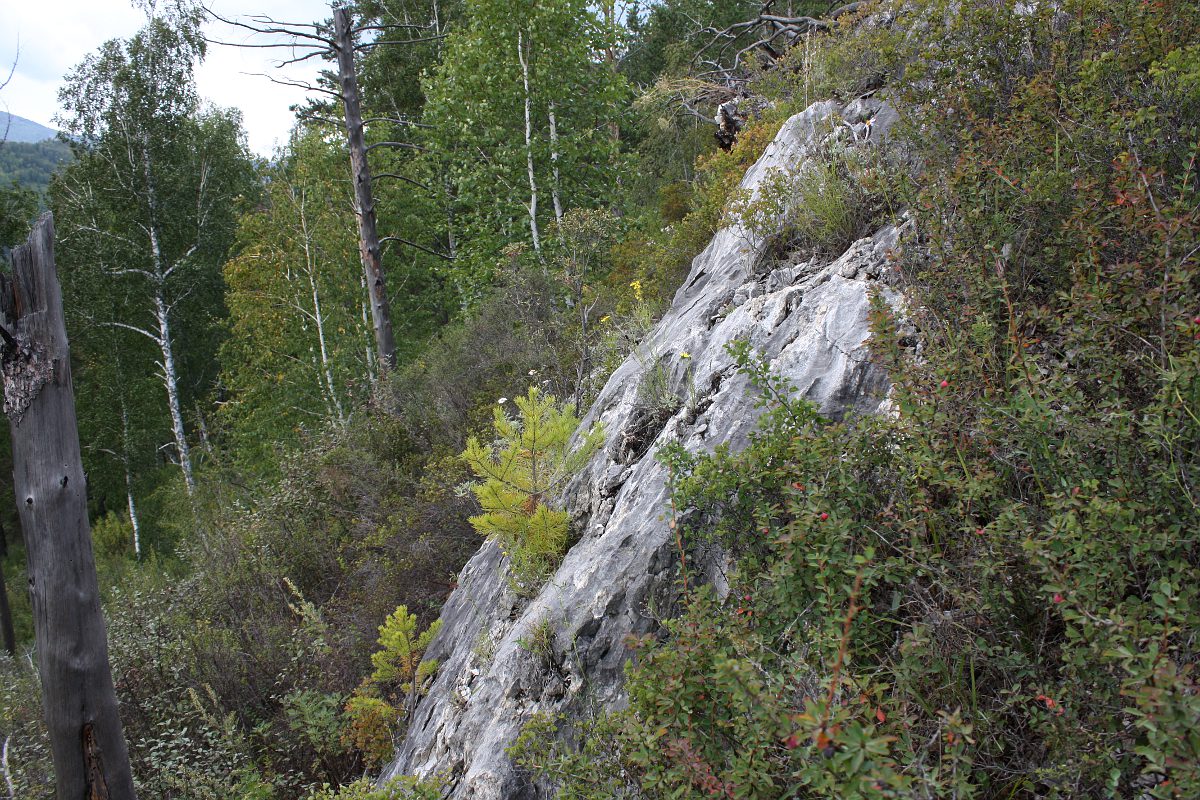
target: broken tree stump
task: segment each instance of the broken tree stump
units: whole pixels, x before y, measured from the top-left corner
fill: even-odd
[[[126,743],[122,731],[108,657],[106,631],[100,604],[87,510],[86,483],[81,461],[64,313],[54,258],[54,228],[51,214],[39,218],[26,244],[14,249],[12,280],[0,275],[0,367],[4,382],[4,410],[10,422],[16,500],[26,546],[29,583],[44,712],[49,729],[58,800],[133,800],[135,796]]]

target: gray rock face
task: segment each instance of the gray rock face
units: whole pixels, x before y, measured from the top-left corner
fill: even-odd
[[[441,774],[449,778],[454,798],[537,798],[542,791],[516,772],[505,752],[535,711],[581,713],[585,708],[618,707],[623,703],[623,667],[628,658],[626,636],[654,631],[671,602],[678,561],[667,521],[670,513],[666,470],[653,455],[667,441],[679,441],[690,451],[709,451],[721,442],[743,448],[756,425],[755,392],[735,368],[725,346],[744,338],[804,395],[830,416],[879,410],[888,380],[867,358],[869,290],[875,284],[887,295],[888,255],[903,231],[890,225],[857,242],[837,259],[768,264],[765,243],[737,223],[720,231],[695,260],[670,309],[641,346],[612,374],[583,424],[603,423],[606,443],[568,487],[565,498],[580,536],[549,583],[529,602],[516,597],[507,584],[506,559],[495,544],[487,543],[468,563],[442,614],[443,626],[426,654],[441,661],[437,677],[414,713],[409,733],[384,776]],[[843,107],[833,102],[817,103],[789,120],[758,162],[747,172],[742,185],[753,193],[772,170],[792,170],[803,180],[803,165],[829,135],[880,142],[897,116],[889,106],[866,99]],[[649,370],[662,370],[679,402],[660,404],[657,414],[639,401],[639,385]],[[554,630],[552,655],[534,654],[526,645],[536,627],[548,625]]]

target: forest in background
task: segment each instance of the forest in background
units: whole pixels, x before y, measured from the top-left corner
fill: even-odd
[[[1195,3],[1073,0],[1057,10],[996,1],[952,13],[939,1],[860,4],[834,21],[796,29],[761,44],[771,10],[758,4],[682,0],[632,8],[561,1],[363,2],[350,7],[369,40],[357,63],[399,363],[381,369],[358,252],[353,191],[338,102],[316,99],[300,110],[291,141],[269,164],[248,155],[237,116],[197,97],[191,71],[205,50],[198,7],[173,3],[130,40],[109,42],[72,72],[61,100],[75,158],[51,181],[96,551],[123,720],[142,796],[169,798],[298,798],[371,795],[359,779],[389,757],[421,675],[419,641],[479,540],[464,448],[531,386],[582,408],[647,327],[736,200],[735,185],[786,117],[816,99],[882,93],[906,111],[904,143],[924,170],[851,160],[837,166],[778,247],[823,252],[907,207],[921,232],[898,263],[926,346],[914,363],[882,308],[875,329],[897,386],[897,419],[832,424],[774,395],[777,407],[751,452],[697,463],[675,453],[679,503],[722,522],[687,535],[721,542],[742,560],[732,601],[700,591],[631,678],[631,711],[588,721],[570,753],[553,743],[558,720],[540,720],[515,758],[574,796],[782,796],[798,785],[814,796],[1191,796],[1197,785],[1196,599],[1197,357],[1197,145],[1200,134],[1200,51]],[[50,797],[52,782],[33,669],[22,654],[3,660],[0,718],[13,797]],[[21,649],[32,638],[18,525],[3,506],[4,568]],[[4,245],[22,239],[37,202],[16,188],[0,201]],[[712,116],[736,98],[746,122],[731,151],[718,149]],[[829,16],[832,4],[791,3],[788,18]],[[798,648],[792,626],[809,608],[822,609]],[[437,796],[427,784],[392,790],[393,796]]]

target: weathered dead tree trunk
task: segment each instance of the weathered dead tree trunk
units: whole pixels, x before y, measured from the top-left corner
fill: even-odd
[[[396,361],[394,336],[376,222],[371,179],[364,136],[362,112],[355,70],[353,33],[349,8],[342,7],[334,11],[336,49],[341,95],[343,101],[348,144],[354,185],[356,214],[359,228],[360,254],[371,299],[371,310],[377,350],[382,372],[395,367]]]
[[[10,423],[14,468],[14,487],[27,553],[28,574],[44,712],[49,729],[58,800],[127,800],[135,797],[126,743],[124,739],[108,659],[105,625],[100,606],[87,511],[85,479],[81,462],[67,338],[53,249],[54,221],[48,213],[39,219],[26,244],[15,249],[12,282],[0,277],[0,327],[3,333],[4,409]]]

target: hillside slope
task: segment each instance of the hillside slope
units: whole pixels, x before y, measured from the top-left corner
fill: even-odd
[[[58,134],[57,131],[33,121],[5,111],[0,111],[0,141],[28,143],[34,143],[56,138]]]
[[[606,444],[568,488],[565,499],[581,536],[551,580],[531,602],[524,602],[509,589],[506,557],[490,542],[469,562],[442,613],[443,627],[425,655],[440,662],[438,677],[414,713],[409,734],[383,778],[406,774],[447,776],[455,798],[538,797],[540,790],[514,770],[506,752],[535,711],[580,715],[590,706],[617,707],[623,702],[623,668],[631,654],[626,637],[655,632],[672,605],[681,567],[671,527],[667,468],[654,457],[666,442],[680,442],[688,451],[707,452],[722,444],[744,448],[757,422],[756,392],[737,370],[727,346],[744,339],[829,416],[878,410],[887,390],[886,376],[867,359],[869,294],[874,286],[895,299],[883,280],[888,254],[903,232],[892,224],[851,245],[839,258],[781,262],[769,258],[766,238],[737,222],[722,229],[698,257],[669,310],[640,347],[612,375],[582,425],[603,424]],[[820,102],[788,120],[764,155],[746,174],[741,188],[756,194],[779,170],[805,172],[831,134],[845,141],[882,142],[896,114],[879,101],[863,100],[844,105]],[[662,414],[647,405],[641,384],[665,376],[679,406]],[[720,557],[706,559],[710,579],[720,586]],[[554,633],[549,648],[530,647],[532,641],[549,627]]]

